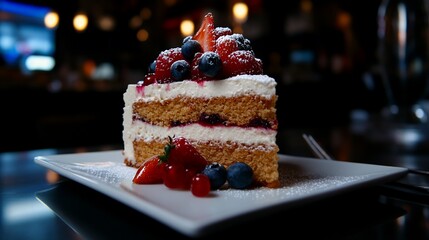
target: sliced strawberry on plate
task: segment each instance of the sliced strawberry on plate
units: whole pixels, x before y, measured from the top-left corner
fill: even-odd
[[[158,156],[153,156],[145,161],[138,169],[133,179],[133,182],[137,184],[153,184],[162,183],[163,181],[162,174],[165,163],[160,162],[160,160]]]
[[[212,13],[207,13],[209,14],[206,14],[199,29],[193,37],[193,39],[198,41],[202,47],[204,52],[209,51],[214,51],[215,49],[215,33],[214,28],[215,30],[214,23],[214,19]]]

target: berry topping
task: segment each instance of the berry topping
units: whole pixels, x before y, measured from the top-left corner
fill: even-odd
[[[218,75],[221,71],[222,67],[222,62],[218,54],[214,52],[204,52],[200,58],[199,64],[198,65],[198,69],[206,76],[210,77],[214,77]]]
[[[247,164],[242,162],[237,162],[230,165],[227,170],[227,179],[228,183],[231,188],[240,189],[245,189],[250,187],[253,181],[253,171],[251,167]]]
[[[259,59],[254,57],[253,52],[244,50],[240,50],[234,52],[229,55],[227,59],[223,61],[223,74],[226,76],[232,76],[244,74],[250,74],[254,75],[263,73],[262,65],[262,61]]]
[[[156,65],[156,60],[155,60],[151,62],[148,67],[148,73],[155,73]]]
[[[145,77],[143,81],[138,83],[141,86],[145,86],[155,83],[156,81],[155,73],[148,73]]]
[[[251,45],[250,40],[246,39],[242,34],[232,34],[231,37],[235,39],[239,45],[239,50],[247,50],[252,51],[252,49]],[[253,55],[253,52],[252,53]]]
[[[215,190],[221,188],[224,184],[226,182],[227,172],[226,168],[222,165],[217,163],[213,163],[206,166],[202,173],[206,175],[207,175],[210,180],[210,185],[212,190]]]
[[[206,80],[213,80],[214,78],[209,77],[202,72],[199,68],[199,63],[201,59],[202,53],[197,53],[194,58],[191,64],[191,79],[194,81],[198,81],[198,82]]]
[[[156,63],[155,74],[157,82],[162,83],[167,83],[172,82],[172,77],[170,69],[171,69],[171,65],[175,62],[179,60],[184,60],[184,58],[181,51],[181,48],[177,47],[162,51],[158,56],[156,60]]]
[[[201,25],[199,29],[193,37],[193,39],[198,41],[200,44],[204,52],[209,51],[214,51],[215,49],[215,42],[214,19],[212,13],[207,13],[209,14],[206,14]]]
[[[186,41],[185,40],[181,48],[182,53],[186,60],[191,61],[192,61],[196,53],[201,52],[203,51],[201,46],[199,42],[195,40],[191,39],[190,39]]]
[[[223,61],[227,59],[230,53],[234,52],[239,50],[239,44],[236,39],[235,39],[230,35],[226,36],[222,36],[216,40],[216,51],[219,55],[220,57]]]
[[[243,74],[259,75],[263,73],[262,65],[262,61],[255,57],[250,40],[246,38],[241,34],[235,33],[228,27],[214,27],[214,19],[212,14],[208,13],[204,17],[200,27],[194,36],[188,36],[183,39],[181,47],[172,48],[161,52],[155,61],[150,64],[147,75],[154,73],[150,80],[145,83],[148,85],[156,82],[162,84],[177,81],[181,81],[189,79],[193,81],[204,81],[217,80]],[[176,65],[178,60],[183,60],[188,63],[190,71],[183,61]]]
[[[191,72],[189,63],[187,61],[183,60],[178,60],[171,65],[171,74],[172,78],[176,81],[180,81],[185,79],[189,79],[190,77],[190,72]]]
[[[217,27],[214,29],[214,33],[215,39],[217,39],[222,36],[228,35],[232,35],[233,33],[231,29],[232,28],[226,27]]]

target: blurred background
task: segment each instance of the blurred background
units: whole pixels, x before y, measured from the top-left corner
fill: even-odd
[[[143,1],[131,0],[71,0],[67,1],[45,0],[0,0],[0,104],[1,108],[0,151],[9,151],[55,147],[75,147],[105,144],[122,145],[122,122],[123,94],[127,84],[137,82],[143,78],[148,66],[162,50],[180,46],[184,37],[193,34],[199,27],[203,17],[208,11],[213,13],[216,26],[229,27],[250,39],[255,53],[264,63],[264,72],[278,80],[278,107],[279,127],[281,132],[295,131],[299,129],[318,129],[329,131],[334,128],[349,125],[351,114],[378,112],[386,104],[386,98],[378,76],[377,45],[377,13],[380,0],[293,0],[284,2],[255,0],[218,0],[196,1],[174,0]],[[245,8],[232,11],[238,2]]]

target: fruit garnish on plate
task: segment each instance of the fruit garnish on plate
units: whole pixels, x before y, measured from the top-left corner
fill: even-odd
[[[169,142],[165,145],[163,154],[159,156],[153,156],[146,160],[138,169],[133,179],[133,183],[138,184],[162,184],[171,189],[175,189],[190,190],[194,196],[201,197],[208,195],[211,190],[216,190],[220,189],[228,183],[230,188],[243,189],[250,188],[253,181],[253,171],[247,164],[238,162],[231,165],[227,168],[217,163],[209,163],[185,137],[169,137]]]

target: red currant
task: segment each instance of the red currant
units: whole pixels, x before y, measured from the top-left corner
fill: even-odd
[[[210,190],[210,182],[209,178],[206,175],[199,173],[192,178],[191,187],[191,192],[194,196],[199,197],[203,197],[209,194]]]

